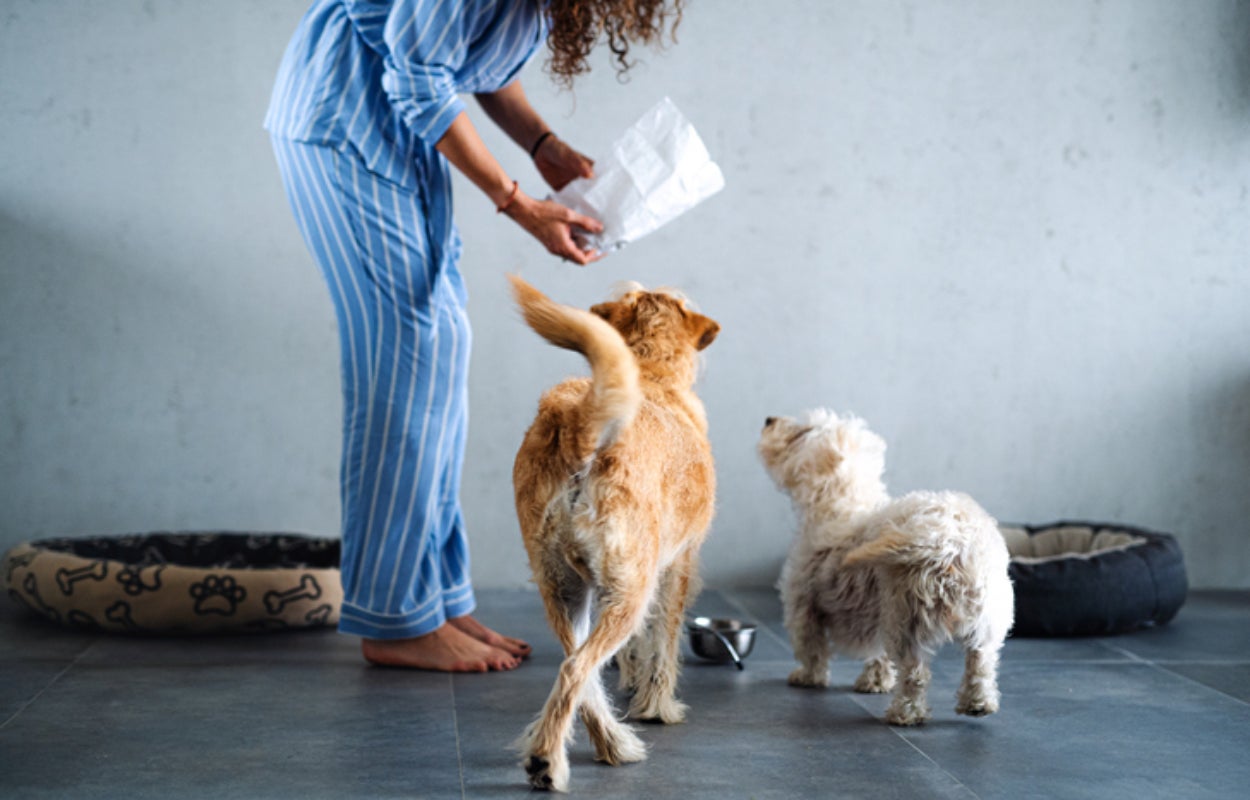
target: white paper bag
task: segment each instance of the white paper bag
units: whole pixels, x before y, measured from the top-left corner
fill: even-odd
[[[601,234],[579,234],[582,246],[609,252],[652,232],[723,188],[723,176],[694,129],[669,98],[665,98],[646,113],[613,144],[609,155],[595,161],[595,178],[573,180],[553,196],[554,200],[576,211],[600,220],[605,227]]]

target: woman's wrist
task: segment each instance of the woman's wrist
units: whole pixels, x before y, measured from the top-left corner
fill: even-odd
[[[520,192],[519,188],[519,184],[516,180],[512,180],[511,185],[503,199],[496,202],[496,209],[497,213],[503,213],[515,203]]]
[[[531,160],[535,159],[540,149],[544,143],[555,136],[553,131],[549,129],[538,136],[530,148],[529,153]]]
[[[525,214],[534,201],[534,199],[518,188],[517,192],[508,203],[501,208],[497,208],[497,212],[506,216],[515,221],[519,221]]]

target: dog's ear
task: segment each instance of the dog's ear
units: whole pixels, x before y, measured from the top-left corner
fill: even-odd
[[[691,313],[688,318],[687,326],[690,331],[697,350],[702,350],[709,346],[716,338],[720,330],[719,324],[710,318],[697,313]]]

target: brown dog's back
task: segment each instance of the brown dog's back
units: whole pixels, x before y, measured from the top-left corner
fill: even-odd
[[[528,543],[535,537],[549,502],[567,488],[572,475],[612,489],[595,495],[598,516],[627,503],[653,519],[637,520],[663,539],[676,522],[678,538],[691,531],[703,532],[710,521],[715,478],[702,405],[692,391],[695,352],[710,343],[719,327],[708,318],[685,311],[682,302],[675,299],[667,310],[679,324],[662,324],[645,311],[624,319],[614,304],[603,304],[587,311],[555,303],[519,277],[509,275],[515,298],[527,323],[549,343],[584,354],[591,367],[592,377],[568,379],[543,394],[535,421],[527,433],[514,465],[514,486],[522,531]],[[637,327],[662,340],[645,342],[643,359],[626,341]],[[657,543],[662,551],[675,542]]]

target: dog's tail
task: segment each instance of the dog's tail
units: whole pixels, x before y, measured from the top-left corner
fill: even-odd
[[[921,536],[890,524],[878,537],[850,551],[842,560],[842,566],[874,564],[909,567],[926,571],[946,572],[960,559],[960,550],[950,538]]]
[[[514,297],[528,325],[551,344],[579,352],[589,361],[592,372],[592,389],[588,399],[585,434],[593,451],[609,445],[631,424],[638,411],[642,398],[636,358],[616,329],[601,318],[587,311],[556,303],[516,275],[508,275]]]

